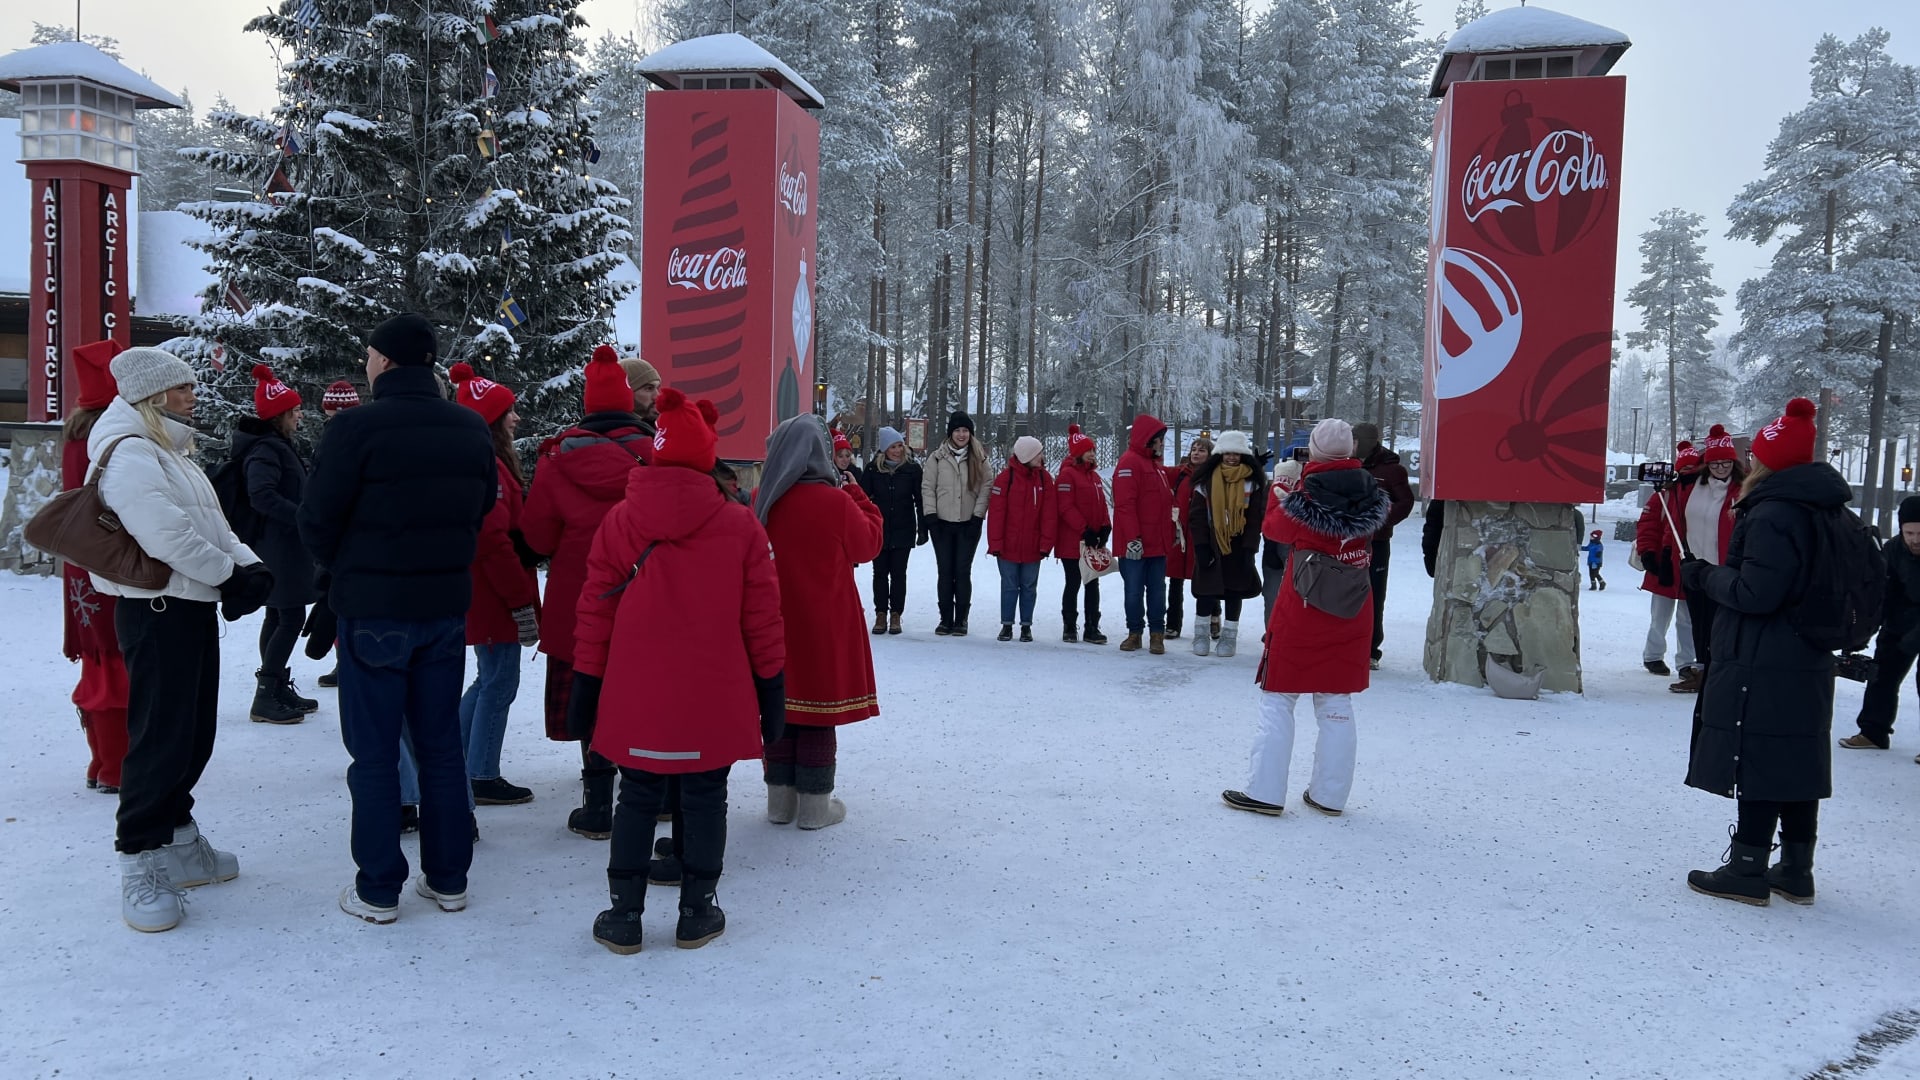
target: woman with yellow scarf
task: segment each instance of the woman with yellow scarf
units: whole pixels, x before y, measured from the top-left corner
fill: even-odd
[[[1246,432],[1227,431],[1215,442],[1212,456],[1193,473],[1189,508],[1190,546],[1193,555],[1192,590],[1196,598],[1196,623],[1224,613],[1224,624],[1216,646],[1205,632],[1192,636],[1195,655],[1206,656],[1212,644],[1216,655],[1230,658],[1237,652],[1237,626],[1244,600],[1262,596],[1257,560],[1261,539],[1260,521],[1265,510],[1268,480]]]

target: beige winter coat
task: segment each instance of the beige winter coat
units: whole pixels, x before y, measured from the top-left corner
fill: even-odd
[[[923,466],[922,491],[923,511],[943,521],[958,523],[985,516],[992,483],[993,471],[986,463],[983,450],[977,440],[971,440],[965,450],[956,449],[950,442],[944,442],[929,454]],[[970,453],[982,455],[980,471],[983,479],[977,490],[969,487],[969,464],[965,456]]]

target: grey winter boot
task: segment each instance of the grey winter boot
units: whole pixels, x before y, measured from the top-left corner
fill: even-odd
[[[845,819],[846,809],[841,800],[832,797],[836,771],[833,766],[796,768],[797,802],[797,826],[804,830],[819,830],[839,823]]]
[[[1237,624],[1231,622],[1224,625],[1215,651],[1217,656],[1224,658],[1236,656],[1238,631]]]
[[[203,836],[193,821],[175,830],[172,843],[160,849],[159,854],[166,860],[171,883],[177,888],[183,889],[232,880],[239,872],[237,857],[230,853],[215,849]]]
[[[123,919],[132,928],[141,932],[156,933],[172,929],[181,921],[185,902],[183,890],[172,882],[169,875],[169,861],[160,848],[135,854],[123,853],[119,856],[123,897]]]
[[[1192,639],[1192,650],[1194,655],[1204,657],[1209,655],[1211,640],[1208,634],[1204,632],[1196,632]]]

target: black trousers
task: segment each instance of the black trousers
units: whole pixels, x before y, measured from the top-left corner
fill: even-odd
[[[1698,744],[1706,695],[1705,680],[1710,664],[1711,654],[1712,624],[1718,609],[1718,604],[1705,594],[1692,590],[1683,590],[1692,621],[1697,667],[1701,675],[1702,689],[1695,697],[1689,747]]]
[[[1915,654],[1905,651],[1893,635],[1883,632],[1877,640],[1874,657],[1876,668],[1875,678],[1866,685],[1857,722],[1860,733],[1883,745],[1889,743],[1897,713],[1901,686],[1915,662]]]
[[[883,549],[872,563],[872,601],[876,612],[890,612],[896,615],[904,613],[906,594],[906,574],[911,547]]]
[[[1167,590],[1164,626],[1169,635],[1179,633],[1183,622],[1185,592],[1188,587],[1188,579],[1177,579],[1169,577],[1166,582]]]
[[[287,668],[306,616],[305,606],[284,607],[270,607],[265,610],[260,633],[260,654],[262,670],[270,675]]]
[[[966,619],[970,608],[972,592],[971,574],[974,558],[981,535],[983,520],[978,517],[965,522],[949,522],[935,518],[930,533],[937,563],[937,596],[941,620],[949,624]]]
[[[1224,607],[1224,622],[1237,623],[1241,617],[1243,602],[1242,598],[1221,598],[1196,595],[1196,627],[1199,619],[1206,619],[1216,615],[1222,615]]]
[[[1373,622],[1371,655],[1376,661],[1382,657],[1382,646],[1384,639],[1384,612],[1387,593],[1390,567],[1391,547],[1390,537],[1375,538],[1372,545],[1370,569],[1370,581],[1373,600]]]
[[[169,598],[147,599],[124,598],[116,607],[115,626],[129,678],[128,722],[129,744],[123,769],[117,820],[116,850],[136,854],[171,844],[175,829],[192,822],[193,790],[212,755],[215,741],[218,703],[219,635],[216,603]]]
[[[670,788],[677,783],[681,802],[674,822],[676,850],[688,878],[717,879],[722,873],[727,833],[727,783],[731,765],[711,771],[669,775],[622,767],[617,804],[615,810],[608,872],[610,877],[645,876],[652,857],[657,816],[669,808]]]
[[[1770,846],[1777,826],[1782,840],[1787,843],[1810,842],[1816,840],[1819,800],[1780,802],[1742,799],[1738,803],[1738,821],[1734,838],[1744,844],[1763,847]]]
[[[1082,583],[1080,558],[1059,558],[1065,577],[1062,604],[1063,627],[1075,627],[1082,592],[1084,591],[1084,608],[1086,616],[1086,626],[1091,629],[1097,629],[1100,617],[1100,591],[1098,578],[1089,579]]]

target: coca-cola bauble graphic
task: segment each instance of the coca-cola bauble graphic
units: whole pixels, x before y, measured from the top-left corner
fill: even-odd
[[[731,390],[714,401],[722,417],[715,431],[722,436],[738,431],[743,423],[739,382],[744,355],[747,308],[754,267],[730,165],[730,118],[724,114],[695,113],[686,150],[686,185],[673,212],[664,285],[670,294],[664,306],[672,352],[666,357],[665,381],[694,398]]]
[[[1437,315],[1440,320],[1438,369],[1434,376],[1435,396],[1440,399],[1455,398],[1474,393],[1495,380],[1515,358],[1523,331],[1523,312],[1520,294],[1509,275],[1489,257],[1466,249],[1445,248],[1439,272],[1440,295]]]
[[[1459,180],[1456,207],[1482,239],[1503,253],[1530,256],[1550,255],[1568,248],[1606,219],[1612,193],[1608,156],[1594,135],[1576,123],[1536,115],[1523,90],[1509,89],[1502,105],[1500,130],[1481,144]]]
[[[1595,332],[1574,336],[1549,352],[1529,380],[1520,400],[1520,415],[1494,450],[1499,461],[1537,462],[1547,473],[1578,483],[1603,484],[1603,462],[1581,451],[1605,436],[1611,333]]]

